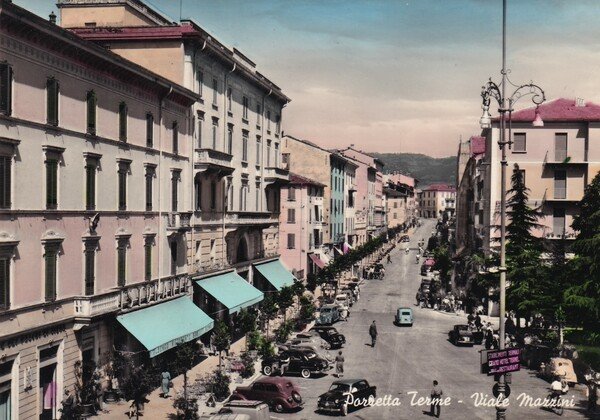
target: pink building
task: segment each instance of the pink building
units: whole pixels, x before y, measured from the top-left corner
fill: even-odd
[[[323,244],[323,199],[325,185],[321,183],[296,174],[290,174],[290,183],[281,189],[280,235],[279,252],[284,263],[295,275],[299,279],[303,279],[308,275],[316,272],[318,268],[323,268],[325,259],[321,248]]]
[[[178,339],[195,339],[211,328],[212,322],[189,298],[186,236],[190,228],[192,176],[191,106],[198,97],[193,92],[77,36],[9,2],[2,2],[0,10],[1,37],[0,88],[0,297],[0,402],[4,419],[59,418],[58,407],[65,388],[74,388],[74,362],[80,360],[102,363],[113,345],[148,351],[146,355],[153,358],[173,347]],[[150,346],[140,331],[126,327],[133,314],[142,315],[151,332],[162,339],[160,345]],[[170,318],[161,315],[163,305],[168,305]],[[163,322],[174,317],[186,322]]]
[[[449,216],[453,214],[455,209],[456,187],[444,184],[432,184],[422,190],[420,196],[419,209],[422,217],[427,218],[440,218],[445,211]]]

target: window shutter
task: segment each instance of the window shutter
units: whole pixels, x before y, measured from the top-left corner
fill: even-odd
[[[0,113],[7,115],[11,115],[12,89],[12,69],[10,65],[6,63],[0,63]]]
[[[119,244],[118,249],[118,286],[124,286],[126,281],[125,274],[126,270],[126,251],[125,244]]]
[[[178,191],[177,191],[179,176],[177,172],[173,173],[171,183],[172,181],[171,193],[172,191],[172,210],[173,212],[177,212],[178,208]]]
[[[151,260],[152,252],[152,247],[151,243],[146,243],[145,246],[145,280],[147,281],[151,280],[152,274],[152,258]]]
[[[87,94],[87,133],[91,135],[96,135],[96,114],[97,100],[96,95],[94,91],[89,91]]]
[[[54,301],[56,298],[56,250],[47,250],[45,256],[46,269],[45,276],[45,297],[46,301]]]
[[[2,258],[0,261],[0,309],[8,309],[10,306],[10,300],[9,302],[10,294],[10,258]]]
[[[120,168],[118,174],[118,188],[119,210],[126,210],[127,205],[126,200],[126,177],[127,175],[124,168]]]
[[[47,81],[47,123],[51,125],[58,125],[58,103],[59,89],[59,85],[57,80],[53,78],[49,78]]]
[[[152,114],[148,113],[146,117],[146,121],[147,143],[146,142],[147,147],[153,147],[153,125],[154,121],[153,116]]]
[[[11,157],[7,156],[0,156],[0,208],[10,208],[11,206]]]
[[[173,134],[172,132],[173,140],[173,152],[174,154],[178,154],[178,125],[177,121],[174,121],[172,125]]]
[[[52,159],[46,161],[46,203],[48,209],[57,209],[57,176],[58,162]]]
[[[127,114],[128,110],[127,106],[125,102],[121,102],[119,105],[119,139],[124,142],[127,141]]]
[[[152,172],[148,171],[146,175],[146,211],[151,211],[152,209],[152,180],[153,176]]]
[[[96,170],[95,166],[91,165],[87,165],[86,168],[86,209],[91,210],[95,209],[95,180]]]
[[[87,249],[85,252],[85,294],[89,296],[94,294],[94,285],[95,279],[94,277],[95,253],[94,249]]]

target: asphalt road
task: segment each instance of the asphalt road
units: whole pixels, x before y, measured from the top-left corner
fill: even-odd
[[[338,322],[335,326],[346,335],[347,343],[343,351],[345,358],[345,378],[364,378],[377,387],[377,396],[396,400],[401,405],[368,407],[349,413],[348,418],[373,419],[401,419],[428,418],[429,405],[418,405],[417,398],[429,396],[433,379],[438,380],[445,396],[451,398],[450,405],[441,407],[441,417],[449,419],[495,419],[495,411],[493,407],[476,406],[473,394],[481,393],[492,399],[493,378],[479,373],[479,351],[483,346],[467,347],[456,347],[447,340],[448,332],[454,324],[467,322],[465,317],[415,307],[415,295],[420,283],[419,265],[415,263],[416,247],[419,239],[429,237],[435,223],[428,219],[411,237],[412,251],[407,256],[402,248],[397,248],[391,253],[392,263],[386,266],[386,278],[382,280],[369,280],[362,286],[360,300],[352,307],[348,322]],[[525,369],[513,374],[507,419],[547,419],[558,418],[556,414],[537,407],[522,406],[517,398],[522,392],[534,398],[543,398],[549,394],[549,384],[529,371]],[[306,405],[301,411],[294,413],[274,414],[274,418],[308,419],[332,417],[316,412],[318,395],[326,391],[336,378],[330,374],[319,378],[293,378],[300,387]],[[581,384],[566,396],[573,396],[575,407],[566,409],[562,418],[591,418],[585,416],[585,403]],[[394,312],[400,305],[414,308],[415,322],[413,327],[397,327],[393,325]],[[377,323],[379,335],[375,348],[371,348],[368,327],[374,319]]]

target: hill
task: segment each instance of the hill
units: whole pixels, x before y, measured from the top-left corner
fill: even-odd
[[[373,156],[378,158],[385,163],[384,172],[387,173],[398,171],[417,178],[419,181],[418,187],[421,188],[434,183],[443,183],[455,185],[456,179],[456,157],[452,156],[443,158],[434,158],[422,154],[404,153],[369,153]]]

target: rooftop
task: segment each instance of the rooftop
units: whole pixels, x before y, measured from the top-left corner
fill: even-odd
[[[600,121],[600,105],[590,102],[586,102],[582,100],[560,98],[546,103],[539,106],[539,112],[541,117],[544,122],[552,122],[550,121],[565,122]],[[512,121],[523,122],[530,122],[534,120],[536,107],[532,107],[512,113]]]
[[[294,173],[290,173],[290,184],[307,185],[313,185],[321,187],[326,187],[326,185],[319,182]]]
[[[425,191],[431,191],[450,192],[455,192],[457,189],[453,186],[445,184],[432,184],[422,190]]]

